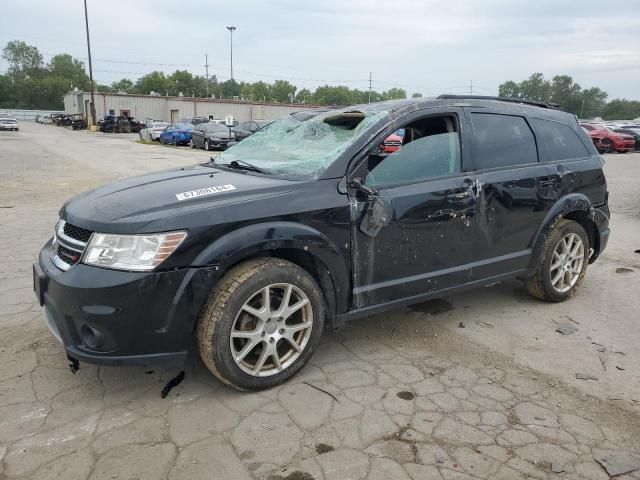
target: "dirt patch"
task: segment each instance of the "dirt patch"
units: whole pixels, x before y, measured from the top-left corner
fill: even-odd
[[[332,446],[327,444],[321,443],[320,443],[315,446],[316,452],[320,455],[334,450],[336,449]]]
[[[409,307],[411,311],[413,311],[435,315],[445,313],[453,309],[453,305],[449,302],[445,300],[441,299],[435,299],[429,301],[423,302],[410,307]]]
[[[615,272],[618,273],[630,273],[634,272],[634,270],[629,268],[621,267],[620,268],[616,268]]]
[[[397,396],[398,397],[403,400],[410,401],[414,399],[416,397],[415,396],[412,392],[406,391],[401,391],[396,394]]]

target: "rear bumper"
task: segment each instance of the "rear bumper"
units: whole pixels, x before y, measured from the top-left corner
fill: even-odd
[[[607,246],[610,234],[610,227],[609,223],[610,215],[608,204],[599,206],[592,209],[591,217],[596,225],[597,245],[593,246],[594,250],[593,254],[589,259],[589,263],[593,263],[606,248]]]
[[[129,272],[110,270],[77,264],[66,271],[59,270],[51,261],[51,242],[41,250],[38,263],[34,264],[34,291],[44,309],[45,322],[55,337],[59,339],[70,357],[80,361],[104,365],[177,364],[184,360],[192,342],[192,333],[201,308],[218,276],[216,267],[190,268],[168,272]]]

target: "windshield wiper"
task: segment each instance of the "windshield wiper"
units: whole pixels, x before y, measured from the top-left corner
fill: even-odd
[[[225,164],[219,164],[215,162],[215,158],[211,157],[211,163],[217,166],[221,166],[240,170],[253,171],[258,173],[271,175],[271,173],[269,170],[263,169],[247,162],[242,160],[233,160],[229,163]]]

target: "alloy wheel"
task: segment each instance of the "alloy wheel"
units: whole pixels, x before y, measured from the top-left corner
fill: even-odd
[[[585,258],[585,251],[584,244],[580,236],[574,233],[569,233],[561,239],[554,250],[550,268],[551,282],[554,288],[560,293],[564,293],[570,290],[576,283],[581,274]]]
[[[232,356],[236,364],[243,372],[256,377],[264,377],[278,374],[294,363],[300,356],[309,342],[313,325],[313,311],[310,300],[302,290],[294,285],[286,283],[270,284],[256,292],[245,302],[234,320],[230,336],[230,344]]]

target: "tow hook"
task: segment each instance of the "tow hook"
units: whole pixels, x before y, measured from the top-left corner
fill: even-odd
[[[70,369],[73,374],[74,374],[78,371],[79,367],[79,361],[69,355],[67,355],[68,363]]]

